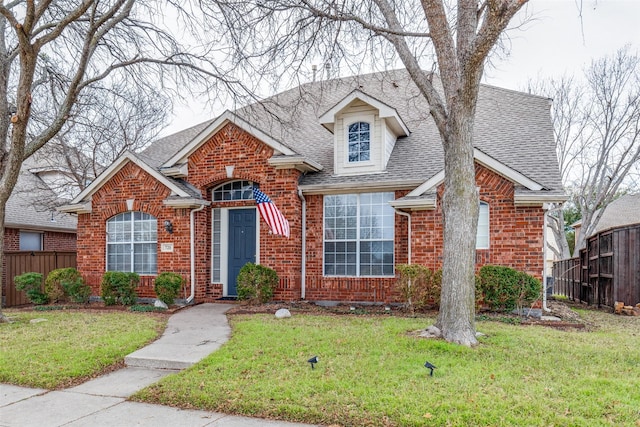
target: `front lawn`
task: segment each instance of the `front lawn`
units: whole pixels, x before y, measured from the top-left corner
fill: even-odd
[[[3,313],[13,319],[13,323],[0,324],[0,383],[10,383],[24,386],[54,389],[76,384],[103,372],[123,361],[125,356],[158,337],[166,326],[166,317],[124,312],[108,312],[52,311],[48,312],[22,311],[7,309]],[[31,323],[31,319],[46,319],[37,323]]]
[[[478,330],[486,334],[478,347],[471,349],[435,340],[420,339],[406,334],[429,325],[434,319],[383,317],[294,315],[291,319],[278,320],[269,315],[231,316],[233,335],[229,342],[202,362],[179,374],[170,376],[135,395],[135,400],[260,417],[324,424],[386,426],[550,426],[636,426],[640,420],[640,318],[626,318],[598,312],[581,312],[588,321],[601,326],[587,330],[558,330],[540,326],[524,326],[488,321],[478,322]],[[427,360],[437,366],[432,378],[423,366]],[[306,361],[316,354],[320,360],[314,370]]]

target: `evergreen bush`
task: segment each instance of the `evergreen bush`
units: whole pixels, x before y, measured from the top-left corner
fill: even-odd
[[[138,273],[114,272],[106,272],[103,276],[101,284],[101,296],[106,306],[118,304],[125,305],[134,305],[137,299],[137,295],[135,290],[139,283],[140,279]]]
[[[396,287],[407,307],[412,313],[430,307],[439,308],[442,279],[442,270],[433,271],[425,266],[417,264],[401,264],[396,266],[396,270],[399,274],[399,278],[396,283]]]
[[[184,279],[181,275],[171,272],[162,272],[156,278],[154,288],[157,298],[168,306],[173,304],[175,299],[178,295],[181,287],[184,283]]]
[[[70,301],[76,303],[87,303],[91,294],[91,288],[85,284],[81,274],[75,268],[69,267],[54,270],[50,272],[45,281],[45,290],[50,301],[54,303]]]
[[[47,304],[49,300],[48,296],[42,291],[42,283],[43,275],[40,273],[32,272],[28,272],[14,277],[14,282],[17,290],[25,291],[26,295],[30,302],[37,305]]]
[[[517,308],[520,309],[538,299],[542,289],[540,281],[527,273],[521,272],[509,267],[490,265],[485,265],[480,270],[477,276],[477,290],[481,292],[483,301],[493,310],[510,312]]]
[[[241,268],[237,278],[237,291],[239,300],[245,300],[252,304],[265,303],[271,300],[278,282],[278,277],[276,272],[272,269],[264,266],[251,263],[247,263]]]

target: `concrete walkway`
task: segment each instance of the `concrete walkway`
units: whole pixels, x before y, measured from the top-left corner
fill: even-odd
[[[204,411],[182,410],[170,407],[125,401],[128,397],[143,388],[154,383],[163,377],[193,365],[221,346],[229,337],[231,332],[224,313],[232,306],[227,304],[202,304],[179,311],[170,317],[167,328],[159,340],[125,357],[127,367],[72,388],[59,391],[51,391],[0,384],[0,427],[117,426],[195,426],[229,427],[242,426],[253,427],[264,426],[303,427],[308,425],[265,420]]]

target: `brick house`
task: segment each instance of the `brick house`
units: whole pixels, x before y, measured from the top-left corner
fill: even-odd
[[[78,214],[78,268],[98,296],[100,277],[108,270],[136,271],[142,275],[139,296],[153,298],[153,277],[161,271],[175,271],[188,279],[182,296],[189,301],[203,302],[236,295],[235,278],[242,264],[254,261],[277,270],[280,280],[275,299],[393,302],[396,264],[411,262],[439,269],[442,261],[442,213],[440,203],[443,178],[443,152],[440,139],[425,102],[404,70],[400,70],[305,84],[259,103],[224,113],[213,120],[159,140],[139,154],[125,153],[62,211]],[[555,152],[548,99],[485,85],[481,88],[474,131],[477,184],[480,190],[481,208],[477,241],[477,264],[505,264],[540,277],[543,269],[543,235],[545,204],[564,200]],[[290,238],[274,234],[257,213],[251,187],[257,187],[271,198],[289,222]]]

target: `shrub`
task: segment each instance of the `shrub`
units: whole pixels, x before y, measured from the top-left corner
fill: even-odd
[[[421,310],[427,307],[438,307],[440,302],[440,298],[442,278],[442,274],[441,270],[433,271],[423,265],[415,264],[402,264],[395,267],[399,274],[399,278],[396,284],[396,288],[400,293],[407,307],[412,313],[417,310]]]
[[[481,268],[477,277],[477,289],[481,292],[483,300],[492,310],[501,311],[511,311],[517,308],[520,309],[526,305],[529,305],[539,297],[541,290],[541,284],[539,280],[527,274],[508,267],[490,265],[486,265]]]
[[[91,292],[91,288],[85,284],[83,279],[79,272],[74,268],[61,268],[50,272],[45,281],[45,290],[51,302],[61,302],[69,300],[76,303],[84,303],[88,302]]]
[[[32,272],[28,272],[14,277],[14,282],[17,290],[25,291],[27,297],[33,304],[40,305],[48,303],[48,297],[42,290],[42,283],[43,275],[40,273]]]
[[[162,272],[156,278],[154,288],[157,298],[168,306],[172,304],[177,296],[184,282],[184,278],[179,274],[171,272]]]
[[[139,275],[136,273],[114,272],[106,272],[103,276],[101,284],[101,296],[106,306],[107,305],[113,305],[117,303],[124,305],[133,305],[137,299],[137,295],[135,289],[139,283]]]
[[[237,291],[239,300],[246,300],[253,304],[261,303],[265,303],[271,300],[278,282],[278,277],[276,272],[272,269],[264,266],[251,263],[247,263],[241,268],[237,278]]]

